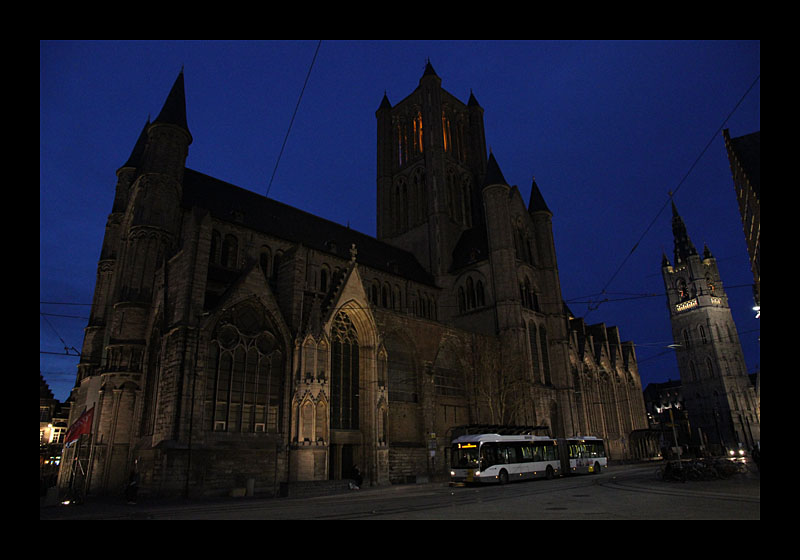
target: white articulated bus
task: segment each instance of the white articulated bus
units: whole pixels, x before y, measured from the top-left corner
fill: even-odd
[[[475,434],[458,437],[452,442],[451,465],[451,483],[491,482],[505,483],[512,481],[542,477],[551,478],[561,474],[561,465],[557,449],[558,445],[555,439],[542,436],[524,435]]]
[[[608,466],[604,443],[601,438],[590,436],[578,436],[557,439],[563,475],[574,474],[591,473],[598,474]]]

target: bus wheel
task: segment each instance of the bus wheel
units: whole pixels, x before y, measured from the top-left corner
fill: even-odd
[[[601,470],[601,468],[598,462],[596,462],[594,466],[594,474],[600,474]]]
[[[551,466],[548,466],[546,470],[546,479],[549,480],[553,479],[554,478],[554,474],[553,470]]]
[[[508,483],[508,475],[507,471],[503,470],[501,470],[499,474],[499,481],[501,485],[504,485]]]

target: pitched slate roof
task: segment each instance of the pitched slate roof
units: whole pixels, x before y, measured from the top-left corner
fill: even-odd
[[[346,259],[350,259],[350,248],[353,243],[357,251],[356,261],[365,266],[400,276],[412,281],[435,286],[433,278],[419,263],[411,253],[384,243],[372,237],[277,201],[187,168],[185,172],[182,205],[187,208],[197,207],[207,209],[213,217],[220,220],[239,224],[245,227]]]

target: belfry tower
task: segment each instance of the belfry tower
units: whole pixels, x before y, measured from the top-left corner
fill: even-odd
[[[760,410],[747,371],[736,329],[716,261],[706,245],[701,257],[690,240],[685,224],[672,203],[672,227],[674,239],[674,265],[663,255],[662,271],[667,297],[667,302],[685,402],[691,424],[693,444],[705,447],[713,452],[721,452],[742,446],[748,449],[760,440]]]

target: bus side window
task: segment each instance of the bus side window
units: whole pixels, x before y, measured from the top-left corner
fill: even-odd
[[[494,444],[483,444],[481,448],[481,453],[482,463],[481,468],[484,469],[488,468],[497,463],[496,448]]]

